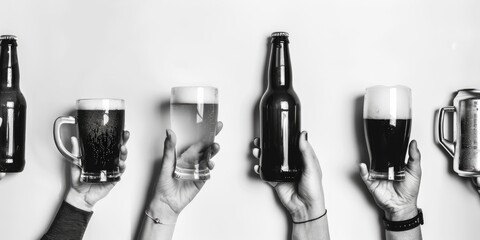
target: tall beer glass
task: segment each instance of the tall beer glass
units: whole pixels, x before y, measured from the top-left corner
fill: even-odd
[[[395,181],[402,181],[405,177],[405,158],[410,136],[411,122],[411,92],[410,88],[403,86],[375,86],[366,89],[364,101],[364,126],[365,134],[370,160],[370,179],[381,179]]]
[[[218,112],[218,92],[217,88],[211,87],[174,87],[171,91],[171,126],[177,137],[176,149],[177,153],[177,159],[174,177],[187,180],[207,180],[211,177],[208,167],[208,163],[210,156],[210,151],[206,150],[213,144],[216,131]],[[189,157],[186,153],[192,145],[195,150],[195,146],[200,147],[200,150],[203,155],[200,159],[197,157]]]
[[[124,99],[81,99],[77,101],[77,116],[60,117],[55,121],[54,128],[54,139],[58,149],[66,158],[81,168],[81,173],[80,180],[83,182],[95,183],[112,182],[120,181],[119,157],[122,138],[124,129],[125,107]],[[66,149],[60,137],[61,128],[63,124],[74,124],[77,128],[80,151],[80,156],[76,156]]]

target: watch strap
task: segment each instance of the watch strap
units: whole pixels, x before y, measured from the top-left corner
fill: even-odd
[[[418,207],[418,215],[413,218],[407,220],[401,221],[391,221],[387,220],[384,216],[383,220],[385,229],[389,231],[403,231],[410,230],[424,224],[423,214],[422,210]]]

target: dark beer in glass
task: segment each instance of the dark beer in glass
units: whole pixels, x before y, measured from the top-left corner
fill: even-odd
[[[364,101],[364,127],[367,146],[370,158],[370,178],[397,181],[402,181],[405,177],[405,168],[406,164],[405,159],[407,149],[409,142],[411,126],[411,90],[403,86],[375,86],[367,89]]]
[[[26,101],[19,87],[19,68],[17,54],[17,46],[16,37],[11,35],[2,35],[0,38],[0,172],[19,172],[23,171],[25,164],[25,142],[26,120]]]
[[[124,128],[125,111],[124,100],[118,99],[81,99],[77,101],[77,117],[60,117],[55,121],[54,135],[56,144],[61,153],[81,167],[81,181],[94,183],[111,182],[115,182],[120,180],[119,158]],[[64,147],[60,137],[60,128],[62,124],[74,124],[77,126],[80,151],[80,156],[75,156]]]
[[[268,87],[262,97],[259,105],[260,115],[260,128],[261,136],[260,141],[261,151],[259,172],[261,177],[264,181],[279,182],[295,182],[300,178],[303,167],[301,155],[299,148],[299,139],[301,128],[301,109],[300,102],[292,86],[292,74],[289,51],[289,35],[285,32],[276,32],[271,35],[271,42],[267,76],[268,80]]]

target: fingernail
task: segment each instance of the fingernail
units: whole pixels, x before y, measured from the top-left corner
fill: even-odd
[[[167,128],[166,133],[167,138],[171,138],[170,137],[168,129]]]
[[[305,136],[305,140],[308,141],[308,132],[306,132]]]

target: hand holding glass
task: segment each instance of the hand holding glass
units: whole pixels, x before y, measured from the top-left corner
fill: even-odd
[[[208,161],[211,156],[211,152],[208,148],[213,144],[216,133],[217,120],[218,116],[218,90],[213,87],[174,87],[171,91],[171,126],[177,137],[176,151],[177,155],[176,167],[174,173],[174,177],[187,180],[207,180],[211,177],[208,167]],[[182,155],[190,146],[200,148],[203,154],[203,158],[191,158]]]

